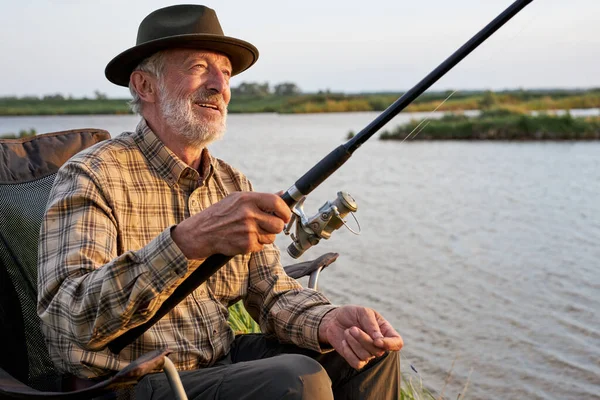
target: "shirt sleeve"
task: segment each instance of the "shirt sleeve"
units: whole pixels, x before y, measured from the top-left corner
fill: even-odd
[[[331,350],[330,345],[318,343],[318,329],[323,316],[336,307],[320,292],[307,288],[303,288],[297,281],[286,274],[281,264],[279,248],[272,244],[264,246],[262,251],[251,254],[248,266],[248,286],[244,302],[244,306],[254,320],[258,322],[263,333],[276,337],[280,342],[289,343],[316,351],[322,352]],[[253,191],[253,186],[249,179],[239,171],[235,170],[234,174],[239,183],[239,190],[246,191]]]
[[[119,255],[118,242],[118,226],[108,201],[101,189],[101,177],[85,164],[70,161],[60,169],[49,197],[47,209],[41,228],[38,252],[38,313],[45,329],[52,329],[60,336],[88,350],[99,350],[124,332],[148,320],[168,295],[169,289],[175,286],[188,271],[188,262],[171,238],[170,232],[173,227],[168,227],[145,246],[135,251],[126,251]]]
[[[253,253],[250,259],[249,272],[249,285],[247,295],[244,304],[251,316],[258,321],[263,332],[277,337],[279,341],[296,344],[298,346],[321,352],[331,349],[327,346],[322,347],[318,339],[318,330],[320,322],[325,314],[335,308],[322,293],[308,288],[303,288],[295,279],[288,277],[280,263],[279,250],[273,245],[267,245],[261,252]]]

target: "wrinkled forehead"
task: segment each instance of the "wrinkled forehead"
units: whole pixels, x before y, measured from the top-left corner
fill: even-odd
[[[179,65],[196,61],[205,60],[212,62],[224,67],[231,69],[232,65],[228,56],[222,53],[210,50],[198,49],[178,48],[176,49],[170,49],[164,51],[165,62],[168,64],[172,64]]]

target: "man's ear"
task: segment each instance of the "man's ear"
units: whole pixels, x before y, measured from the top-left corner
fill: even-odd
[[[133,71],[130,77],[130,81],[134,89],[138,94],[141,100],[148,103],[155,103],[158,95],[157,91],[158,83],[155,77],[150,74],[146,72],[140,71]]]

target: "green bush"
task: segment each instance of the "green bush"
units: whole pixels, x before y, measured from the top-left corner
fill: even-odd
[[[600,117],[576,118],[569,113],[560,116],[547,114],[529,115],[509,107],[493,107],[476,117],[467,117],[461,114],[448,114],[438,120],[430,120],[427,126],[411,140],[596,140],[600,139]],[[379,138],[383,140],[403,140],[416,129],[420,122],[415,120],[389,131],[385,131]]]
[[[28,130],[20,130],[18,134],[10,133],[2,134],[0,135],[0,139],[10,139],[23,138],[27,137],[34,136],[37,134],[36,129],[32,128]]]

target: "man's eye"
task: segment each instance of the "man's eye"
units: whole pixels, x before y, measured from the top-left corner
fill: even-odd
[[[205,64],[198,64],[194,65],[194,68],[201,69],[206,69],[207,67],[207,65]]]
[[[222,70],[223,75],[227,77],[231,77],[231,71],[229,70]]]

